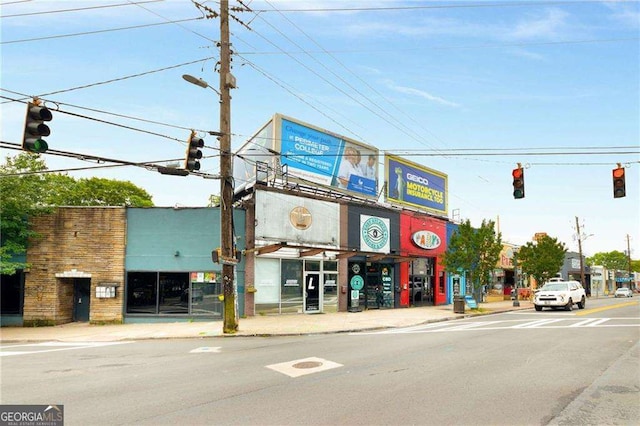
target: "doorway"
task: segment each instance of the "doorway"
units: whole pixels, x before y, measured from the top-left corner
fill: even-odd
[[[90,318],[90,294],[91,283],[90,279],[84,278],[79,279],[74,279],[74,294],[73,317],[73,321],[78,322],[88,322]]]
[[[320,272],[314,272],[305,272],[305,277],[304,306],[304,313],[315,313],[321,311],[320,300],[321,289]]]

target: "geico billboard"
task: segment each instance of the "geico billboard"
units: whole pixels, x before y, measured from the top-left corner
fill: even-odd
[[[447,175],[393,155],[385,155],[385,179],[387,183],[386,201],[410,206],[440,214],[447,215]]]
[[[295,179],[304,184],[315,183],[372,198],[377,196],[378,166],[378,150],[373,147],[324,130],[276,113],[274,117],[274,127],[276,138],[277,149],[280,153],[280,162],[288,170],[289,179]]]

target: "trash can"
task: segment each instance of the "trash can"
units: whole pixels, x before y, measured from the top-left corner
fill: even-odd
[[[453,309],[454,313],[458,313],[463,314],[465,313],[465,301],[464,297],[459,295],[455,295],[453,301]]]

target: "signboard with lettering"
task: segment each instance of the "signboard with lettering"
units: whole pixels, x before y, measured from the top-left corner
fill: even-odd
[[[393,203],[407,205],[430,211],[438,214],[447,215],[447,192],[448,178],[446,174],[409,161],[399,157],[386,154],[385,159],[386,200]]]
[[[369,198],[377,197],[378,165],[378,149],[360,142],[355,141],[343,136],[337,135],[291,118],[276,114],[274,119],[276,124],[276,145],[279,141],[280,163],[287,168],[288,178],[293,180],[302,179],[305,183],[313,182],[360,195]]]

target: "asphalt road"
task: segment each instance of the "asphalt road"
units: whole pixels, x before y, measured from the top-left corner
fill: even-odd
[[[388,424],[448,425],[637,424],[640,418],[640,307],[636,299],[590,300],[586,310],[537,312],[530,310],[367,333],[265,338],[249,337],[160,340],[110,343],[3,345],[1,352],[1,404],[64,404],[65,425],[166,424],[320,425],[333,424],[357,425]]]

